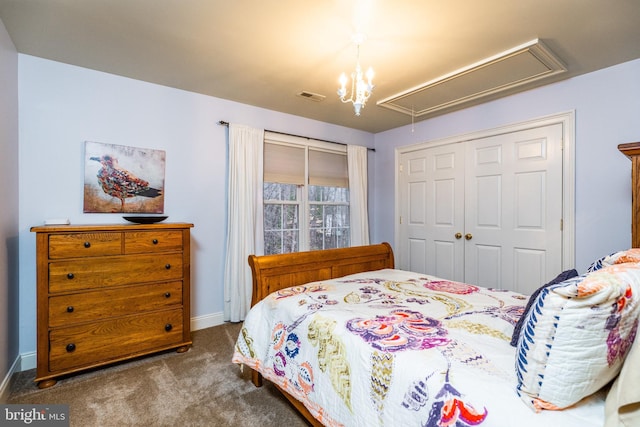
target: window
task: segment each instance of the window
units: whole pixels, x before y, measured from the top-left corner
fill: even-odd
[[[264,236],[265,254],[287,253],[299,251],[300,229],[299,213],[301,209],[299,192],[299,186],[290,184],[284,184],[269,182],[264,182]]]
[[[286,253],[309,250],[347,247],[350,243],[349,199],[346,150],[342,145],[279,135],[274,136],[267,132],[265,136],[264,165],[264,254]]]

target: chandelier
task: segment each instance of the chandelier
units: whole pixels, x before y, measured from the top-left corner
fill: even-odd
[[[360,116],[361,110],[365,105],[375,87],[372,82],[374,74],[373,69],[370,67],[366,73],[366,82],[361,68],[359,55],[360,51],[360,46],[364,39],[364,35],[358,34],[353,39],[357,48],[357,61],[355,70],[351,74],[351,89],[350,94],[347,94],[346,86],[348,81],[347,75],[343,72],[340,77],[339,80],[341,86],[337,93],[343,103],[353,103],[356,116]]]

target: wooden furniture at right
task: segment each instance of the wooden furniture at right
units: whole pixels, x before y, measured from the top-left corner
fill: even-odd
[[[632,216],[631,220],[632,226],[632,247],[636,248],[640,248],[640,142],[633,142],[618,145],[618,149],[630,159],[632,163]]]

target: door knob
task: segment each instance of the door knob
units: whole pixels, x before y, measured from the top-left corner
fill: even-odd
[[[462,237],[462,233],[458,232],[455,234],[455,238],[458,239],[460,239]]]
[[[471,235],[473,234],[468,233],[466,234],[465,235],[465,239],[467,240],[471,240],[473,236]]]

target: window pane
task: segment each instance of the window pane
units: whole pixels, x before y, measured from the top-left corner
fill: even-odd
[[[287,231],[283,232],[283,245],[281,253],[290,253],[299,251],[299,247],[298,243],[299,239],[299,230],[293,231]]]
[[[282,184],[269,182],[265,182],[263,186],[263,197],[265,201],[275,200],[290,201],[297,201],[297,185],[291,184]]]
[[[349,247],[350,245],[350,229],[348,228],[342,228],[344,229],[340,229],[338,234],[337,235],[337,243],[336,243],[338,248],[342,248]]]
[[[337,187],[333,189],[335,190],[333,200],[337,202],[349,203],[349,192],[348,188],[341,188]]]
[[[266,255],[282,253],[282,237],[280,231],[265,231],[264,236],[264,252]]]
[[[350,224],[349,207],[344,205],[335,206],[334,216],[334,233],[336,237],[335,243],[338,248],[350,246]]]
[[[289,201],[296,201],[297,199],[297,190],[298,186],[297,185],[289,184],[281,184],[282,190],[282,199],[280,200]]]
[[[347,228],[350,226],[349,207],[344,205],[334,206],[334,227],[339,228]]]
[[[298,205],[283,205],[284,213],[284,226],[281,228],[288,229],[299,229],[298,216]]]
[[[265,230],[282,229],[282,205],[268,204],[264,204],[264,226]]]
[[[323,187],[315,186],[309,186],[308,197],[309,202],[320,201],[322,200],[322,191]]]
[[[322,229],[311,229],[310,231],[309,248],[311,250],[317,250],[324,249],[323,244],[323,233]]]
[[[309,226],[311,229],[318,228],[323,228],[323,205],[316,204],[312,204],[309,208],[310,215],[309,222]]]
[[[342,203],[349,203],[349,192],[348,188],[336,187],[319,186],[315,186],[309,185],[309,202],[320,201]]]
[[[326,249],[331,248],[336,248],[336,237],[334,233],[329,232],[325,232],[324,237],[323,247]]]
[[[269,183],[265,182],[263,185],[263,199],[266,200],[280,200],[280,185],[275,183]]]

